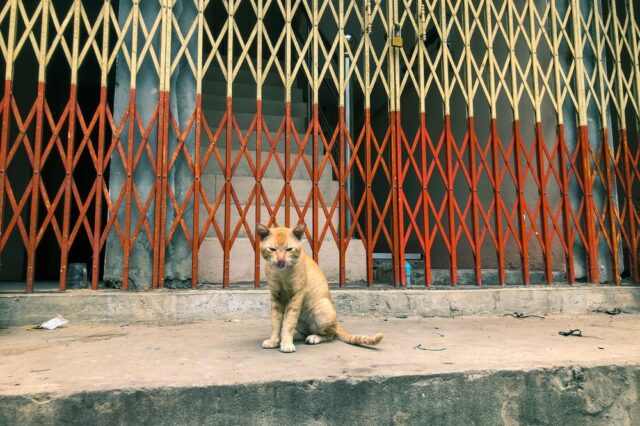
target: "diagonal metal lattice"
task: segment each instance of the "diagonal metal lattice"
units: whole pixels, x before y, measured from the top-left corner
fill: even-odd
[[[0,105],[0,256],[18,266],[18,275],[30,293],[38,280],[55,279],[64,291],[70,262],[86,261],[93,290],[99,288],[106,252],[121,269],[115,279],[124,289],[141,286],[139,271],[150,266],[149,286],[162,287],[172,280],[184,280],[194,287],[203,281],[203,269],[220,270],[220,283],[230,286],[239,263],[247,266],[256,287],[264,274],[254,230],[256,222],[278,227],[306,223],[309,254],[324,267],[335,268],[340,286],[354,278],[354,264],[362,264],[367,284],[387,280],[398,286],[407,284],[406,262],[423,271],[422,283],[428,287],[438,282],[484,284],[577,282],[615,283],[640,280],[638,191],[640,187],[640,11],[635,1],[521,0],[328,0],[131,0],[94,2],[7,0],[0,8],[0,49],[5,76]],[[220,116],[209,112],[215,86],[224,102]],[[390,253],[389,266],[376,259]]]

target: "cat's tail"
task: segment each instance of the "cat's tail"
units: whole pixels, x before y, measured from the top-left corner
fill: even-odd
[[[373,336],[355,335],[350,334],[345,330],[338,326],[335,333],[335,337],[339,340],[346,343],[356,345],[376,345],[382,340],[384,336],[382,333],[378,333]]]

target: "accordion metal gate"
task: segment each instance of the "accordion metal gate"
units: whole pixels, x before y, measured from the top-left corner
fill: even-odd
[[[162,287],[170,279],[187,279],[194,288],[201,281],[203,256],[221,266],[221,283],[229,287],[235,263],[251,258],[254,285],[260,285],[261,268],[253,224],[292,226],[305,220],[310,252],[320,262],[327,251],[336,253],[337,282],[348,283],[350,262],[363,262],[366,282],[373,286],[377,253],[391,253],[391,282],[397,286],[407,285],[406,260],[421,266],[427,287],[442,277],[455,286],[466,276],[475,284],[576,282],[615,283],[640,280],[638,259],[640,176],[640,21],[634,0],[386,0],[103,0],[7,0],[0,8],[0,44],[5,80],[0,107],[0,251],[4,266],[15,257],[16,276],[30,293],[36,280],[55,275],[62,291],[66,288],[68,262],[80,259],[89,263],[92,288],[97,289],[104,272],[105,251],[113,251],[122,288],[130,288],[131,269],[148,263],[150,287]],[[222,82],[225,113],[211,120],[202,102]],[[263,99],[268,80],[281,87],[280,103]],[[251,107],[239,101],[240,84],[253,86]],[[206,238],[217,240],[219,258],[202,252]],[[241,237],[254,249],[240,257],[232,257]],[[282,111],[276,124],[264,117],[266,104]],[[213,167],[218,184],[205,188],[204,175]],[[248,192],[239,190],[240,168],[251,183]],[[214,67],[222,75],[220,82],[206,82]],[[356,246],[365,254],[356,258],[350,250]],[[309,113],[296,110],[304,101]],[[337,190],[323,190],[330,180]],[[55,274],[43,269],[55,263]]]

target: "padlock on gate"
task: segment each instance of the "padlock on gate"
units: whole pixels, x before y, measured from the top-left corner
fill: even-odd
[[[402,48],[403,46],[403,40],[401,34],[401,30],[399,24],[395,24],[392,26],[391,37],[391,45],[396,48]]]

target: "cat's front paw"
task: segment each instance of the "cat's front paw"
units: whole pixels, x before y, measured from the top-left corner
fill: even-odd
[[[306,339],[306,343],[310,345],[315,345],[321,343],[322,341],[321,337],[317,335],[308,335]]]
[[[279,340],[271,339],[265,339],[262,344],[262,348],[267,349],[272,349],[276,348],[280,346],[280,344]]]
[[[296,351],[295,347],[293,343],[281,343],[280,346],[280,351],[284,353],[291,353]]]

